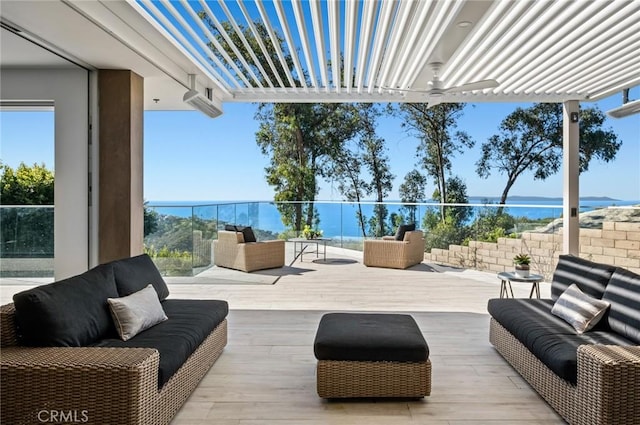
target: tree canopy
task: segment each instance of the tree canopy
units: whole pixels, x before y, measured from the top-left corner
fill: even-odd
[[[540,103],[528,108],[518,108],[504,119],[500,126],[500,134],[494,135],[481,145],[482,155],[476,164],[479,177],[488,178],[493,170],[506,175],[507,180],[501,196],[500,204],[504,204],[513,185],[521,174],[528,170],[532,172],[535,180],[543,180],[558,172],[562,164],[563,138],[563,113],[561,104]],[[592,159],[608,162],[614,159],[621,145],[615,133],[610,129],[602,129],[605,116],[597,107],[581,109],[580,116],[579,150],[580,154],[580,173],[587,170]]]
[[[54,205],[54,173],[46,168],[44,163],[28,166],[22,161],[15,170],[11,167],[5,164],[0,163],[1,174],[0,177],[0,199],[3,205]]]
[[[451,172],[452,164],[452,159],[456,153],[462,153],[465,149],[473,146],[474,142],[466,132],[457,130],[457,120],[462,116],[465,104],[459,103],[443,103],[430,107],[425,103],[402,103],[399,108],[400,116],[404,118],[402,126],[406,128],[409,133],[419,139],[420,143],[417,149],[417,155],[419,164],[425,171],[427,175],[433,178],[439,197],[440,203],[445,203],[447,199],[447,174]],[[442,206],[441,211],[442,221],[446,215]]]
[[[331,155],[340,151],[339,146],[356,135],[359,123],[357,110],[352,104],[287,104],[260,104],[255,118],[261,123],[255,138],[262,152],[270,157],[270,163],[265,170],[268,184],[275,188],[275,201],[297,201],[292,204],[278,204],[284,224],[300,231],[304,224],[313,225],[314,211],[313,204],[318,191],[318,178],[327,176],[331,167]],[[309,202],[305,207],[298,202]]]

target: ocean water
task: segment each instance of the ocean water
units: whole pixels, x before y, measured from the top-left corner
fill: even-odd
[[[285,230],[276,205],[267,201],[251,201],[235,203],[215,201],[185,202],[163,202],[149,202],[148,207],[152,208],[160,214],[182,217],[196,217],[206,220],[217,220],[221,223],[232,223],[240,225],[250,225],[256,228],[279,233]],[[357,204],[318,201],[315,205],[319,222],[318,226],[326,237],[359,237],[360,233],[357,217]],[[505,211],[513,216],[534,220],[550,218],[554,219],[562,217],[562,199],[554,198],[529,198],[519,197],[505,206]],[[640,205],[640,201],[623,201],[607,199],[585,199],[580,201],[580,213],[606,207],[621,207],[635,205]],[[495,208],[499,198],[483,198],[475,197],[469,199],[469,204],[473,209],[471,220],[484,208]],[[418,205],[416,221],[420,224],[428,209],[437,209],[437,205]],[[363,203],[361,212],[368,218],[373,217],[374,207],[373,203]],[[402,204],[390,201],[387,205],[389,214],[402,212]]]

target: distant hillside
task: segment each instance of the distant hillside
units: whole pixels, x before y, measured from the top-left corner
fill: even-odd
[[[516,195],[507,197],[507,201],[527,200],[528,201],[561,201],[564,199],[561,197],[553,197],[531,196],[523,196]],[[580,197],[580,200],[589,201],[621,201],[621,200],[608,197],[587,196],[585,197]],[[498,199],[501,197],[490,197],[474,196],[470,196],[470,198],[479,198],[494,199]]]

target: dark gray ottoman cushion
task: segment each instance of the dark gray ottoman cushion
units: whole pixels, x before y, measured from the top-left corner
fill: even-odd
[[[427,360],[429,355],[429,348],[420,330],[412,316],[403,314],[371,314],[349,313],[329,313],[324,315],[320,321],[314,344],[314,352],[317,360],[368,361],[423,362]]]

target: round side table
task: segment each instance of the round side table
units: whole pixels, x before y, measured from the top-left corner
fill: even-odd
[[[514,298],[511,282],[516,282],[531,283],[532,285],[529,298],[533,298],[534,293],[539,300],[540,296],[540,288],[539,284],[543,279],[543,275],[532,274],[527,277],[523,277],[518,275],[513,272],[500,272],[497,276],[501,281],[500,298],[508,298],[510,293],[511,298]]]

